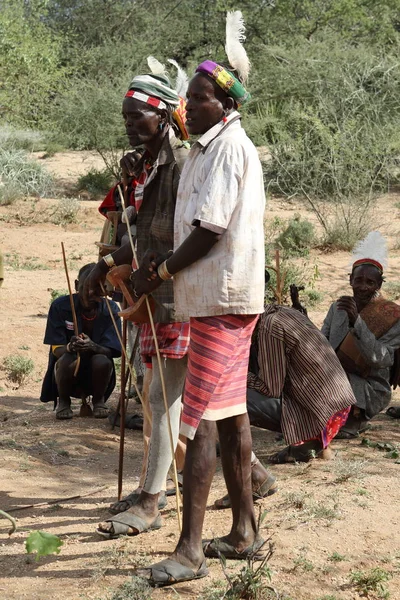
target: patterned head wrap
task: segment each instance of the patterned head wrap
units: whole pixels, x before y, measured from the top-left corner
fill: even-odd
[[[226,93],[226,94],[234,99],[239,107],[246,103],[251,97],[250,93],[245,88],[241,82],[229,71],[219,64],[209,60],[206,60],[197,67],[196,73],[204,73],[213,79]]]
[[[171,86],[169,79],[165,75],[157,74],[137,75],[132,81],[125,97],[131,97],[146,103],[155,108],[167,110],[172,114],[172,117],[179,129],[183,140],[187,140],[189,136],[185,126],[186,118],[186,103]]]

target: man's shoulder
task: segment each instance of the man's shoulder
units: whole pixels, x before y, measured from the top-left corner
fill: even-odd
[[[52,309],[59,310],[70,309],[70,299],[69,295],[62,295],[64,296],[59,296],[59,297],[52,301],[51,306]]]

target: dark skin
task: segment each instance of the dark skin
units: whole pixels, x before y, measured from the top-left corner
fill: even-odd
[[[347,313],[349,320],[349,325],[353,327],[361,310],[366,307],[374,296],[380,289],[382,285],[382,276],[379,270],[372,265],[360,265],[354,269],[350,277],[350,285],[353,290],[353,297],[349,296],[343,296],[338,299],[337,306],[339,310],[343,310]]]
[[[58,418],[72,418],[71,403],[71,396],[74,389],[75,379],[74,374],[78,351],[81,357],[91,361],[91,388],[93,392],[93,400],[94,414],[99,417],[107,417],[108,411],[104,402],[104,396],[110,377],[112,369],[111,359],[113,355],[111,350],[92,341],[93,321],[82,318],[83,332],[77,336],[72,336],[69,344],[56,348],[54,353],[58,360],[57,365],[56,379],[59,395],[57,410]],[[91,299],[87,301],[83,297],[83,289],[85,278],[85,273],[79,282],[75,280],[75,288],[79,295],[80,312],[82,316],[91,319],[96,316],[98,303]]]
[[[144,147],[155,160],[157,157],[167,131],[166,125],[168,120],[166,111],[153,109],[144,103],[133,98],[125,98],[122,107],[122,115],[124,120],[126,132],[131,146],[134,148],[139,145]],[[102,259],[93,269],[86,279],[84,290],[84,297],[86,301],[91,297],[98,298],[102,295],[100,283],[104,284],[108,268]],[[135,166],[140,154],[135,150],[122,158],[121,162],[122,178],[124,186],[128,185],[130,177],[134,175]],[[133,256],[130,244],[126,244],[115,251],[112,255],[116,265],[131,264]]]
[[[194,440],[188,440],[183,480],[183,526],[181,535],[174,553],[170,558],[197,571],[204,560],[202,544],[202,529],[208,496],[215,469],[215,434],[217,426],[220,443],[222,465],[227,488],[232,504],[233,521],[231,531],[224,539],[240,552],[253,543],[257,536],[257,526],[253,506],[251,476],[251,450],[252,444],[249,422],[247,414],[221,420],[216,423],[202,420],[196,432]],[[191,134],[202,134],[218,123],[235,108],[234,101],[230,98],[207,76],[197,74],[189,84],[187,110],[188,118],[187,125]],[[207,255],[220,236],[198,226],[167,261],[168,271],[173,275]],[[153,256],[149,272],[145,268],[140,269],[135,280],[135,288],[138,294],[149,293],[162,283],[155,270],[161,258]],[[146,577],[151,573],[144,568],[137,573]]]

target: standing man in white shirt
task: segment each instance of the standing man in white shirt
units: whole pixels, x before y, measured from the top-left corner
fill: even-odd
[[[251,335],[264,303],[264,243],[263,220],[265,202],[262,171],[256,149],[242,128],[237,109],[249,96],[242,84],[230,71],[211,61],[205,61],[197,69],[188,89],[187,124],[190,134],[202,135],[193,146],[181,175],[175,215],[174,253],[166,259],[151,254],[136,273],[135,288],[137,294],[149,293],[169,278],[174,277],[175,309],[180,318],[190,319],[191,332],[181,431],[188,439],[183,485],[183,529],[176,550],[170,558],[139,572],[155,587],[207,576],[205,557],[217,557],[219,552],[229,558],[243,559],[258,552],[264,543],[258,533],[253,506],[251,477],[251,434],[246,408],[246,381]],[[216,465],[215,440],[218,429],[223,471],[232,506],[233,520],[231,531],[227,536],[202,544],[202,529],[207,500]]]

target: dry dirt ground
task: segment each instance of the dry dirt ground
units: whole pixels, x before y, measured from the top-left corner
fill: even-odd
[[[96,524],[107,516],[107,507],[116,497],[119,431],[112,431],[107,422],[76,417],[66,423],[56,421],[51,406],[39,403],[38,397],[49,351],[42,343],[51,289],[66,288],[59,242],[65,241],[71,275],[75,274],[82,265],[97,258],[94,243],[99,238],[103,220],[96,211],[98,202],[81,202],[78,225],[61,226],[35,222],[35,216],[58,202],[48,200],[0,208],[0,245],[7,258],[4,284],[1,290],[0,365],[6,355],[19,354],[34,360],[34,373],[16,390],[0,370],[0,453],[1,508],[6,509],[58,499],[56,504],[39,506],[13,513],[18,519],[18,530],[11,538],[7,536],[8,522],[0,520],[0,598],[7,600],[106,600],[132,573],[135,567],[162,559],[174,548],[178,535],[174,498],[163,512],[163,530],[134,538],[106,541],[95,534]],[[354,600],[363,597],[350,580],[351,571],[368,571],[377,567],[391,577],[386,584],[389,595],[370,594],[369,598],[388,597],[399,600],[400,565],[399,460],[390,458],[387,452],[363,445],[360,440],[334,442],[333,461],[315,461],[307,465],[277,466],[272,469],[279,481],[279,493],[260,503],[268,513],[263,525],[263,535],[272,539],[275,549],[271,560],[272,584],[286,600]],[[320,274],[315,288],[323,293],[323,300],[309,315],[319,326],[331,301],[348,290],[346,279],[349,257],[347,253],[323,254],[314,252],[307,260],[310,266],[317,264]],[[397,241],[399,196],[387,195],[378,205],[371,224],[388,236],[391,253],[387,281],[396,281],[400,257]],[[210,578],[154,592],[152,598],[212,598],[223,597],[217,590],[224,577],[219,561],[210,561]],[[60,554],[35,561],[25,553],[24,543],[28,530],[38,529],[57,534],[64,542]],[[96,164],[96,157],[72,153],[51,158],[48,165],[61,180],[58,185],[71,185],[78,175]],[[221,471],[218,465],[205,520],[204,537],[227,533],[231,514],[212,510],[213,501],[225,491]],[[128,492],[136,485],[141,459],[141,432],[127,432],[124,491]],[[374,422],[367,436],[371,441],[389,442],[400,447],[400,424],[381,414]],[[253,429],[255,451],[261,459],[280,447],[273,433]],[[296,204],[275,200],[270,202],[267,221],[275,215],[287,219],[297,212],[305,213],[305,209]],[[242,565],[228,561],[229,572],[236,572]],[[10,217],[14,212],[22,217],[16,222]],[[66,502],[68,496],[83,496]],[[110,402],[116,405],[117,391]]]

